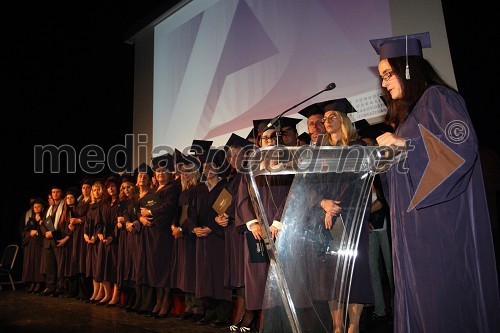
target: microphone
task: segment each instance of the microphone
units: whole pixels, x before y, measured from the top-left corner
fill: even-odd
[[[333,90],[336,86],[336,84],[332,82],[333,83],[328,84],[325,88],[324,90],[326,91]]]
[[[267,124],[266,129],[273,127],[275,122],[279,120],[285,113],[291,110],[304,103],[325,91],[329,91],[334,89],[336,86],[336,84],[332,82],[333,83],[328,84],[324,89],[320,91],[306,99],[287,109],[277,116],[275,117]]]

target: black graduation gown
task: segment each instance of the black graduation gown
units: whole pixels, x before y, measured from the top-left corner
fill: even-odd
[[[153,218],[151,226],[147,226],[143,228],[146,265],[148,280],[150,286],[160,288],[170,287],[170,274],[174,239],[171,232],[171,226],[174,222],[178,211],[178,201],[181,190],[180,180],[170,180],[166,185],[156,192],[159,197],[161,202],[161,206],[151,208]]]
[[[225,265],[224,284],[226,288],[236,288],[244,286],[244,252],[245,240],[244,231],[236,227],[235,218],[237,218],[236,210],[238,199],[238,189],[243,175],[239,173],[235,173],[229,180],[226,186],[226,188],[232,196],[232,202],[226,213],[229,217],[229,221],[228,225],[225,229]]]
[[[82,223],[74,225],[73,236],[72,235],[73,241],[72,243],[73,247],[71,260],[72,264],[71,269],[76,269],[70,271],[70,277],[79,274],[85,274],[86,270],[86,261],[87,245],[85,241],[83,236],[86,217],[90,204],[90,200],[86,202],[82,201],[78,203],[73,212],[74,217],[82,219]]]
[[[173,256],[171,280],[171,286],[174,288],[179,288],[181,291],[194,293],[196,286],[196,245],[197,239],[196,235],[192,232],[196,224],[194,224],[192,219],[187,218],[183,221],[180,220],[183,206],[188,206],[187,209],[191,206],[197,192],[199,186],[205,186],[202,182],[181,192],[179,199],[178,219],[175,225],[181,227],[183,235],[182,237],[174,240]]]
[[[196,283],[195,298],[201,298],[206,297],[221,300],[232,301],[232,293],[230,289],[224,288],[224,261],[225,251],[224,228],[215,222],[215,218],[218,214],[212,207],[225,185],[225,180],[222,179],[209,191],[205,184],[197,187],[198,191],[195,195],[189,218],[196,222],[198,227],[209,227],[212,231],[207,237],[197,237],[196,252]]]

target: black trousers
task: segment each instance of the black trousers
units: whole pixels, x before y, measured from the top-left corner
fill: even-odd
[[[49,247],[45,249],[45,262],[46,288],[53,291],[58,290],[62,290],[63,288],[61,279],[58,278],[58,266],[59,248],[55,245],[55,241],[51,241]]]

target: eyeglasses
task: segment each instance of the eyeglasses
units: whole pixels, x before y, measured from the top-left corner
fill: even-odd
[[[334,114],[331,115],[327,117],[325,117],[321,119],[321,123],[323,123],[323,124],[327,121],[331,122],[332,121],[335,119],[337,119],[337,116]]]
[[[287,130],[282,132],[282,136],[289,136],[294,134],[295,132],[292,130]]]
[[[261,138],[263,141],[276,140],[276,134],[275,133],[271,135],[273,136],[262,136]]]
[[[381,76],[380,77],[380,81],[383,82],[387,82],[395,73],[393,71],[389,71],[387,72]]]

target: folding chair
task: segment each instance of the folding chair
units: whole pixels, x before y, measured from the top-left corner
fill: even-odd
[[[0,277],[8,276],[13,290],[15,290],[15,287],[11,272],[14,266],[15,261],[19,248],[19,246],[15,244],[10,244],[5,248],[0,265]],[[2,284],[6,284],[9,282],[0,283],[0,290],[2,290]]]

